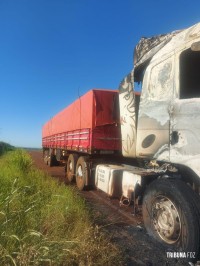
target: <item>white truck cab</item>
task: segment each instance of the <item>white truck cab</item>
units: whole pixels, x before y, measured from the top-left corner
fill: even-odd
[[[168,247],[176,251],[181,250],[186,252],[191,251],[195,252],[196,259],[199,255],[200,231],[200,199],[199,195],[200,181],[200,23],[187,29],[149,38],[142,38],[135,49],[134,62],[134,67],[130,74],[122,81],[119,87],[120,114],[122,143],[122,152],[124,157],[137,158],[147,172],[152,171],[152,177],[150,174],[144,175],[144,168],[140,174],[142,182],[143,212],[144,223],[149,234]],[[140,100],[138,104],[134,91],[134,82],[142,83]]]

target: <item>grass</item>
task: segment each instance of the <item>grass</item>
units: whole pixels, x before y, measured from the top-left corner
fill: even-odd
[[[90,212],[84,201],[78,194],[75,188],[67,187],[63,184],[59,184],[43,172],[33,167],[31,158],[24,150],[16,150],[8,152],[0,158],[0,258],[0,265],[61,265],[123,265],[122,257],[118,247],[111,243],[98,226],[93,223]]]

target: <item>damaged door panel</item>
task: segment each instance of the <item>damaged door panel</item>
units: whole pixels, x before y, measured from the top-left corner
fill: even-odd
[[[194,172],[200,175],[200,165],[198,159],[200,152],[200,72],[200,52],[198,48],[197,42],[193,42],[190,47],[181,52],[177,58],[177,65],[179,76],[178,96],[173,103],[171,115],[171,126],[170,130],[171,134],[170,159],[173,162],[180,163],[192,168]]]
[[[146,72],[147,78],[143,84],[143,86],[140,103],[138,122],[137,136],[137,156],[140,157],[147,158],[151,157],[160,160],[169,161],[169,126],[170,122],[169,111],[169,107],[173,98],[174,90],[173,92],[174,69],[174,57],[173,55],[160,62],[156,62],[147,68]],[[154,141],[150,142],[148,146],[143,144],[148,140],[150,135],[154,135]]]

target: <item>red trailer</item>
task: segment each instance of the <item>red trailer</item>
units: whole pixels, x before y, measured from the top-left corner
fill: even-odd
[[[111,152],[110,153],[121,151],[121,145],[118,106],[118,92],[109,90],[91,90],[55,116],[43,126],[42,135],[42,144],[43,148],[62,149],[69,151],[74,151],[91,154]]]
[[[121,154],[121,138],[119,118],[119,99],[118,92],[111,90],[93,89],[78,99],[73,103],[60,112],[46,123],[43,127],[42,132],[42,141],[44,160],[48,165],[52,166],[56,164],[60,161],[66,162],[66,178],[71,182],[76,175],[76,182],[79,189],[81,189],[85,186],[89,185],[90,181],[89,177],[91,169],[92,162],[115,154]]]

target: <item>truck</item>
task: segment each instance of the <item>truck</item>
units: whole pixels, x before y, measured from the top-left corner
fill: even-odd
[[[120,204],[133,204],[135,213],[141,205],[144,224],[149,235],[164,245],[167,251],[182,252],[183,256],[195,260],[199,259],[200,249],[200,72],[200,22],[191,27],[166,34],[141,39],[134,49],[134,57],[133,70],[121,81],[118,91],[94,89],[85,94],[52,118],[42,128],[42,141],[44,161],[51,166],[63,161],[66,165],[66,179],[70,182],[75,180],[79,191],[93,186],[103,191],[111,197],[118,197]],[[140,93],[136,92],[134,88],[138,84],[142,85]]]

